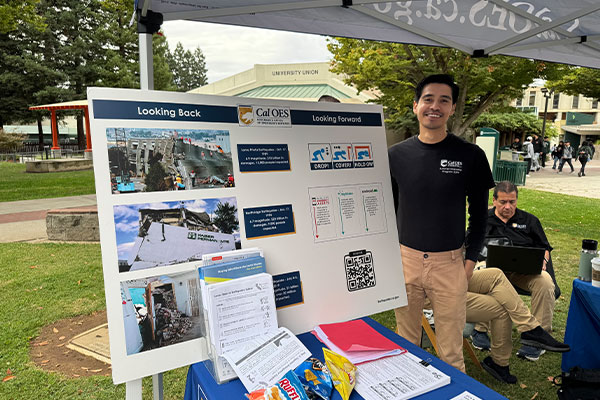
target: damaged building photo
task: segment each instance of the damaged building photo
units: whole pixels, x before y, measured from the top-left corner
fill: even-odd
[[[185,129],[180,130],[145,128],[109,128],[106,130],[112,194],[126,193],[181,190],[226,187],[234,186],[233,168],[229,132],[225,130]]]
[[[147,278],[143,279],[126,281],[121,283],[122,300],[127,354],[129,355],[203,337],[203,320],[201,312],[200,291],[196,272],[182,274]]]
[[[200,260],[203,254],[231,250],[240,248],[239,231],[239,223],[236,199],[232,198],[209,199],[153,204],[123,205],[114,207],[115,223],[117,238],[117,248],[119,259],[119,272],[125,272]]]

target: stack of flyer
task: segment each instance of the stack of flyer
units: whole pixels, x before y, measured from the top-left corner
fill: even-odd
[[[223,355],[260,336],[274,333],[278,328],[272,277],[265,272],[264,258],[260,249],[249,249],[244,251],[233,251],[203,255],[203,265],[198,269],[201,284],[203,308],[204,308],[209,351],[209,360],[207,366],[219,384],[237,376]]]
[[[450,377],[423,360],[408,352],[397,344],[383,336],[363,320],[361,319],[341,323],[318,325],[312,333],[332,350],[344,356],[350,361],[357,365],[357,377],[355,389],[363,398],[371,400],[386,400],[390,399],[403,400],[412,398],[446,385],[450,383]]]
[[[354,364],[358,364],[369,361],[400,354],[407,352],[401,346],[386,338],[361,319],[341,323],[325,324],[318,325],[313,332],[321,342],[327,345],[329,349],[343,356]]]

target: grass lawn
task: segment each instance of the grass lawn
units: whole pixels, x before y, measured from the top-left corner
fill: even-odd
[[[0,202],[61,197],[66,196],[75,196],[95,193],[93,169],[76,171],[45,173],[27,173],[25,164],[6,162],[0,162]]]
[[[113,399],[126,397],[124,385],[114,386],[110,377],[100,377],[72,379],[38,369],[29,358],[29,341],[38,335],[42,327],[56,320],[89,313],[105,308],[100,248],[100,244],[57,244],[53,243],[31,244],[9,243],[0,245],[0,375],[4,379],[8,368],[16,378],[0,383],[0,399]],[[554,250],[553,255],[557,277],[564,296],[557,301],[554,319],[554,335],[562,340],[570,298],[572,279],[577,276],[580,245],[583,238],[599,239],[597,228],[600,224],[600,201],[523,189],[520,193],[519,205],[523,208],[535,212],[541,219]],[[510,361],[511,371],[523,386],[501,384],[484,372],[479,370],[467,359],[468,374],[512,400],[541,399],[556,399],[556,389],[548,382],[547,377],[559,374],[561,358],[559,354],[547,353],[536,363],[521,360],[513,356]],[[164,373],[164,387],[165,399],[183,399],[187,367]],[[395,324],[393,311],[374,316],[379,321],[392,329]],[[144,382],[144,399],[151,399],[151,381],[148,377]],[[519,347],[518,334],[514,331],[513,338],[515,350]],[[485,354],[479,353],[481,360]]]

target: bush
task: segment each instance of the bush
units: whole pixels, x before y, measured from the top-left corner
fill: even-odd
[[[7,132],[0,128],[0,151],[5,152],[14,152],[23,146],[25,138],[24,134],[13,132]]]

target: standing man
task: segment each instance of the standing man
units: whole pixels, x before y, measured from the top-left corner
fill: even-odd
[[[450,75],[431,75],[417,84],[413,109],[419,121],[419,134],[391,147],[389,151],[390,168],[408,302],[407,306],[395,310],[398,333],[413,343],[419,344],[421,336],[421,318],[425,296],[431,301],[434,312],[440,359],[465,372],[462,347],[462,337],[466,316],[466,302],[467,286],[484,239],[485,232],[489,189],[495,184],[484,152],[478,147],[446,131],[446,123],[455,111],[459,90]],[[466,199],[469,204],[469,227],[473,233],[465,243],[465,219]]]
[[[554,160],[552,169],[556,169],[556,165],[560,162],[564,148],[564,142],[561,140],[558,145],[556,145],[552,153],[553,160]]]
[[[510,147],[512,151],[512,160],[515,161],[519,161],[519,153],[521,152],[522,146],[520,139],[520,137],[516,136],[518,137],[515,137],[513,142]]]
[[[563,167],[565,163],[569,164],[569,165],[571,169],[570,173],[574,173],[574,168],[572,164],[572,159],[574,155],[574,150],[570,145],[570,140],[565,140],[564,147],[562,153],[562,155],[558,169],[558,174],[561,174],[562,172]]]
[[[545,136],[543,142],[542,146],[541,163],[542,168],[545,168],[545,165],[547,154],[551,153],[550,152],[550,144],[549,140],[547,136]]]
[[[532,169],[532,160],[534,156],[534,149],[532,144],[532,140],[533,140],[531,136],[528,136],[522,147],[524,154],[523,158],[527,163],[527,172],[526,176],[529,177],[530,172]]]
[[[585,167],[588,161],[591,159],[592,155],[592,151],[589,143],[592,143],[584,140],[581,146],[578,151],[578,159],[581,164],[581,166],[580,170],[578,174],[579,177],[585,176]]]
[[[532,143],[534,151],[534,156],[532,159],[534,169],[537,171],[540,169],[540,158],[542,154],[543,149],[543,145],[542,140],[537,134],[533,134],[533,139]]]

